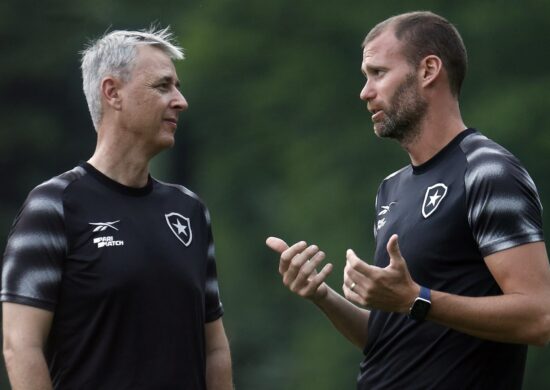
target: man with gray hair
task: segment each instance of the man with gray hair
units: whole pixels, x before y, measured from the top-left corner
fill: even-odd
[[[16,218],[8,239],[2,269],[2,284],[4,355],[11,384],[16,389],[209,389],[224,390],[232,388],[231,362],[228,342],[221,318],[223,311],[219,296],[213,240],[208,210],[201,200],[185,187],[161,182],[149,176],[149,163],[155,155],[173,145],[179,114],[189,106],[179,89],[179,81],[172,60],[184,59],[182,49],[176,46],[168,29],[156,30],[152,28],[146,31],[113,31],[94,42],[83,52],[82,65],[84,91],[97,135],[97,144],[93,157],[73,169],[43,183],[32,190]]]

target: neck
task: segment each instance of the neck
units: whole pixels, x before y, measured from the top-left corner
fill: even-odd
[[[113,180],[127,186],[138,188],[143,187],[147,184],[149,172],[149,162],[151,158],[147,153],[144,153],[137,140],[133,140],[126,134],[123,136],[117,136],[117,132],[99,128],[98,131],[98,139],[94,155],[87,161],[93,166],[102,173]]]
[[[433,157],[460,133],[467,128],[461,117],[457,101],[456,105],[449,106],[447,109],[438,108],[428,111],[420,124],[420,130],[417,136],[408,142],[401,143],[402,147],[407,151],[413,165],[421,165]]]

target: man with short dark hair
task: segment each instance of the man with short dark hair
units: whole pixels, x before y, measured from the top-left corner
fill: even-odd
[[[187,102],[179,90],[179,80],[172,60],[184,58],[182,49],[175,45],[168,29],[152,29],[144,31],[114,31],[95,41],[83,52],[82,65],[84,91],[98,138],[95,152],[88,161],[38,186],[31,192],[16,218],[7,243],[2,270],[2,285],[4,354],[11,384],[14,389],[189,389],[232,390],[231,363],[228,343],[221,317],[224,311],[220,302],[209,213],[203,202],[185,187],[161,182],[149,176],[149,162],[155,155],[173,145],[179,114],[187,109]]]
[[[550,269],[542,231],[542,209],[535,185],[526,171],[512,154],[474,129],[466,127],[461,117],[458,99],[467,64],[466,50],[456,29],[444,18],[429,12],[413,12],[392,17],[376,26],[364,40],[362,69],[367,81],[360,95],[371,113],[376,135],[397,140],[408,154],[412,163],[382,180],[376,199],[375,244],[374,265],[367,264],[350,249],[346,252],[347,263],[344,271],[343,298],[324,283],[333,266],[327,263],[317,274],[316,268],[326,256],[317,246],[299,242],[289,247],[280,238],[267,238],[267,245],[281,254],[279,268],[284,284],[292,291],[313,301],[349,340],[363,350],[365,356],[358,377],[358,389],[521,389],[528,344],[544,345],[550,340]]]

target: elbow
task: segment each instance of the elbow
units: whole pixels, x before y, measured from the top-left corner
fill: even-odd
[[[548,337],[539,337],[537,338],[532,338],[528,343],[529,345],[539,347],[545,347],[547,346],[549,341]]]
[[[542,315],[536,320],[532,322],[531,332],[528,336],[527,343],[534,346],[543,347],[547,346],[550,342],[550,311]]]
[[[10,371],[10,369],[13,365],[14,359],[15,361],[16,352],[6,341],[4,338],[3,349],[3,355],[6,367],[7,370]]]
[[[550,313],[546,313],[542,322],[543,322],[542,327],[540,334],[540,336],[536,345],[542,347],[547,346],[550,342]]]
[[[226,359],[230,359],[230,351],[229,346],[218,346],[220,347],[212,348],[206,352],[206,355],[207,359],[217,359],[221,358]]]

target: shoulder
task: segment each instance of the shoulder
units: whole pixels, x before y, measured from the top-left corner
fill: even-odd
[[[534,183],[526,170],[517,157],[502,146],[476,131],[466,137],[461,141],[460,146],[465,156],[467,163],[467,167],[465,180],[467,188],[477,183],[486,182],[501,183],[503,187],[508,188],[513,185],[521,183],[532,188],[536,191]]]
[[[170,193],[175,196],[182,196],[190,201],[199,203],[204,204],[202,200],[197,194],[186,187],[182,185],[171,183],[164,182],[157,179],[154,179],[156,183],[160,186],[161,189]]]
[[[381,186],[387,183],[388,182],[399,180],[403,175],[407,175],[408,172],[409,174],[412,170],[410,165],[407,165],[403,167],[396,171],[395,171],[384,178],[381,183]]]
[[[54,310],[57,301],[59,284],[62,278],[64,260],[68,249],[68,240],[65,227],[65,217],[63,201],[65,192],[69,186],[85,174],[84,168],[77,167],[73,169],[44,182],[34,188],[30,193],[15,219],[9,235],[4,254],[2,272],[2,289],[0,295],[0,300],[30,305],[49,310]]]
[[[25,208],[32,210],[54,210],[62,214],[62,203],[63,195],[69,186],[85,174],[85,171],[82,167],[78,166],[71,170],[54,177],[38,185],[30,191],[25,203]]]
[[[194,204],[194,206],[198,207],[202,209],[205,215],[207,220],[210,221],[210,217],[208,209],[205,203],[197,194],[186,187],[182,185],[171,183],[164,182],[157,179],[154,179],[156,183],[160,186],[161,190],[167,192],[171,196],[180,197],[182,201]]]
[[[30,193],[49,193],[53,194],[63,192],[69,185],[85,175],[85,171],[83,167],[78,166],[72,169],[43,182],[35,187]]]
[[[399,183],[406,177],[412,174],[412,169],[411,165],[407,165],[390,174],[383,179],[380,184],[378,188],[377,194],[377,198],[383,192],[392,188],[395,188],[395,186],[399,186]]]
[[[464,180],[466,199],[468,210],[468,220],[483,256],[525,243],[542,240],[542,205],[534,182],[516,157],[503,147],[478,133],[473,133],[463,139],[460,146],[464,152],[467,163]]]
[[[407,177],[411,174],[412,170],[411,165],[407,165],[390,174],[384,178],[378,186],[377,197],[383,192],[388,189],[394,188],[394,186],[398,186],[403,177]]]
[[[514,155],[502,146],[476,131],[463,139],[459,145],[466,158],[470,171],[480,174],[491,175],[496,176],[505,174],[507,168],[515,167],[524,170],[520,162]]]

